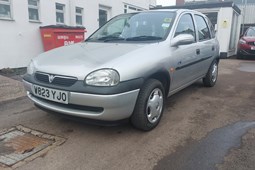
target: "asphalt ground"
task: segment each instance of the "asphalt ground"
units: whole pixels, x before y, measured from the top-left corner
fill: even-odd
[[[105,126],[91,125],[85,122],[81,119],[78,121],[38,109],[33,104],[26,96],[19,78],[15,80],[0,76],[0,130],[7,129],[20,125],[38,131],[52,135],[61,137],[65,139],[64,143],[49,150],[42,155],[30,161],[26,161],[15,169],[22,170],[61,170],[80,169],[99,170],[103,169],[124,170],[134,169],[138,170],[159,169],[191,169],[255,170],[255,130],[253,126],[255,119],[255,61],[243,60],[227,59],[220,61],[218,83],[212,88],[203,87],[202,81],[198,81],[189,87],[168,98],[164,114],[158,127],[150,132],[142,132],[135,129],[127,123],[116,126]],[[0,169],[4,169],[1,165]]]

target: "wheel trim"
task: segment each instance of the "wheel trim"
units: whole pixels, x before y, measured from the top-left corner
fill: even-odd
[[[159,119],[162,112],[163,106],[163,104],[164,100],[162,91],[158,88],[157,88],[153,90],[149,96],[147,103],[146,110],[146,112],[147,118],[150,123],[154,123]]]
[[[212,71],[212,80],[214,83],[217,79],[218,71],[218,67],[217,63],[214,63]]]

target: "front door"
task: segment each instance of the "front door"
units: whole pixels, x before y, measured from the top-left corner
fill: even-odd
[[[187,84],[195,79],[199,76],[198,72],[200,68],[197,67],[197,62],[201,59],[200,52],[196,40],[196,33],[193,18],[191,14],[187,13],[183,15],[182,15],[178,23],[175,33],[174,37],[175,37],[180,34],[191,34],[193,37],[194,35],[195,43],[190,44],[186,45],[181,45],[177,47],[173,47],[173,52],[172,56],[174,57],[175,66],[175,70],[172,76],[172,79],[171,90],[174,90]]]

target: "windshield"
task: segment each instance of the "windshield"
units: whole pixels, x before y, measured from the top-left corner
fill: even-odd
[[[251,37],[255,37],[255,27],[253,28],[254,27],[250,28],[249,28],[246,34],[246,36]]]
[[[121,41],[125,42],[130,41],[156,41],[164,39],[168,34],[171,27],[174,19],[175,13],[171,12],[160,12],[156,12],[133,13],[120,15],[114,18],[107,23],[98,30],[91,36],[85,42],[91,41],[95,42],[96,41],[110,42],[111,41]]]

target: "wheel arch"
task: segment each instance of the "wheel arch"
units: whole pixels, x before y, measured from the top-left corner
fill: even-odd
[[[219,55],[218,57],[215,58],[215,59],[219,65],[220,59]],[[212,62],[213,62],[213,61],[212,60]]]
[[[146,77],[145,82],[149,79],[155,79],[161,82],[164,88],[165,92],[165,96],[167,96],[169,92],[170,89],[171,79],[169,72],[165,70],[161,70],[156,72],[152,74],[150,74],[150,75]]]

